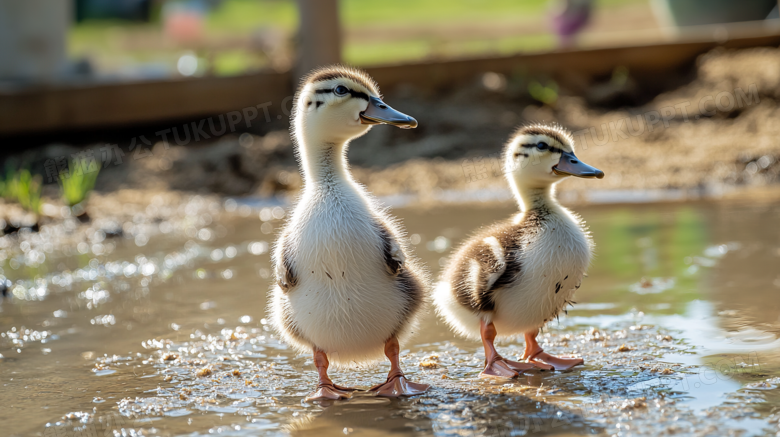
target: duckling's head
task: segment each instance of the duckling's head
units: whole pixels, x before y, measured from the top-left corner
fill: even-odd
[[[571,176],[583,178],[604,178],[604,172],[581,161],[575,156],[572,136],[566,129],[558,125],[548,124],[534,124],[519,128],[514,134],[507,145],[504,154],[505,171],[510,184],[514,189],[525,188],[544,188],[556,183],[565,178]]]
[[[403,128],[416,128],[417,122],[414,118],[393,109],[383,102],[377,85],[369,75],[362,71],[354,68],[341,66],[331,66],[315,70],[304,78],[295,99],[293,118],[294,133],[308,142],[320,144],[345,143],[366,133],[375,124],[388,124]]]

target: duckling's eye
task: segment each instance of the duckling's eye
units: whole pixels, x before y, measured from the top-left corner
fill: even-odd
[[[548,149],[548,144],[544,142],[539,142],[536,146],[539,151],[543,151]]]
[[[343,85],[339,85],[332,91],[337,95],[342,96],[347,94],[349,91],[347,87]]]

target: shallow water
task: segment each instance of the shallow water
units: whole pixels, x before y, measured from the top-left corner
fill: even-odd
[[[226,214],[220,205],[195,205],[176,221],[136,218],[118,239],[92,232],[87,238],[72,228],[56,229],[49,240],[29,235],[0,237],[0,273],[14,283],[0,305],[0,421],[3,435],[345,435],[386,435],[403,432],[424,435],[633,435],[673,433],[772,435],[779,431],[780,392],[780,206],[721,202],[678,205],[596,206],[577,208],[590,226],[598,247],[595,261],[567,316],[549,326],[543,335],[546,351],[584,355],[587,364],[570,372],[533,372],[513,381],[487,381],[477,378],[484,356],[478,343],[455,338],[431,313],[416,336],[404,349],[403,364],[409,377],[435,386],[426,396],[392,401],[361,394],[348,401],[325,404],[306,403],[302,399],[314,386],[316,373],[309,356],[298,356],[275,338],[265,321],[265,298],[270,272],[268,249],[283,212],[280,208],[237,208],[244,214]],[[510,207],[453,206],[428,210],[398,209],[419,255],[436,273],[453,247],[475,227],[508,216]],[[388,366],[384,362],[373,368],[331,372],[335,382],[366,387],[384,380]],[[522,352],[522,342],[507,342],[499,348],[510,357]]]

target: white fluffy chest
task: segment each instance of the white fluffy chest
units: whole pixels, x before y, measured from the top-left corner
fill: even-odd
[[[554,285],[560,282],[562,289],[567,289],[566,284],[570,284],[572,277],[580,278],[585,272],[590,262],[592,247],[592,243],[588,234],[579,223],[565,216],[551,215],[546,219],[542,228],[535,238],[524,245],[522,260],[523,279],[527,281],[537,281]]]
[[[503,325],[505,330],[516,332],[526,332],[541,326],[558,315],[579,287],[590,262],[593,245],[589,235],[577,218],[565,213],[547,216],[538,232],[532,238],[523,242],[520,256],[521,264],[521,273],[514,285],[504,290],[496,296],[497,304],[496,323]]]
[[[287,243],[291,245],[292,260],[302,280],[306,281],[310,279],[322,283],[340,283],[346,280],[359,282],[364,276],[374,274],[383,268],[383,244],[376,226],[375,218],[368,207],[357,200],[344,196],[338,197],[315,198],[301,204],[294,213],[293,220],[288,232]]]

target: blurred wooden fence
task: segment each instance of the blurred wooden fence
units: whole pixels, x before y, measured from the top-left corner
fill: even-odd
[[[0,136],[18,135],[37,132],[85,129],[160,122],[170,120],[203,117],[260,105],[269,110],[269,116],[276,118],[286,117],[285,105],[289,105],[296,83],[295,72],[250,74],[236,77],[210,77],[87,86],[59,86],[14,90],[0,90]],[[546,74],[564,84],[586,83],[594,77],[609,75],[617,66],[624,66],[638,79],[663,80],[665,74],[691,64],[697,56],[719,46],[734,48],[780,45],[780,28],[754,23],[742,23],[718,27],[717,32],[690,34],[673,42],[650,45],[567,51],[499,57],[435,61],[366,68],[386,92],[401,83],[432,89],[455,86],[489,71],[511,75],[520,71],[530,74]],[[309,62],[302,69],[339,59],[338,51],[322,52],[314,56],[311,46],[301,52]],[[316,22],[318,15],[311,15],[308,20],[302,16],[303,27],[312,30],[309,41],[317,41],[333,29],[309,27],[305,24]],[[304,3],[316,3],[325,0],[298,0]],[[339,46],[338,38],[328,44]]]

